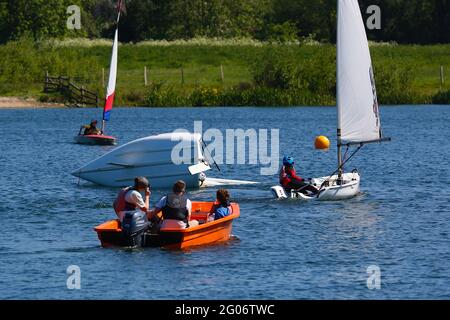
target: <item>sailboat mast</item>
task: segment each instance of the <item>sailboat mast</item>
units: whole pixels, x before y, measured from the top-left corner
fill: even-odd
[[[337,20],[336,43],[336,92],[337,114],[337,147],[338,169],[338,181],[342,180],[343,171],[342,164],[341,140],[341,129],[340,125],[341,123],[340,106],[339,73],[339,65],[338,61],[339,61],[340,29],[340,25],[339,21],[340,17],[339,7],[340,0],[337,0]]]
[[[343,170],[342,163],[342,159],[341,140],[341,129],[338,129],[337,132],[337,149],[338,167],[338,181],[341,180],[342,180]]]

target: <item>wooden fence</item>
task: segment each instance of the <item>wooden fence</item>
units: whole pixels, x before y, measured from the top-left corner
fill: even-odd
[[[70,77],[66,77],[62,76],[54,77],[50,76],[46,73],[44,85],[44,93],[53,93],[57,92],[61,94],[64,98],[66,105],[72,107],[98,106],[99,99],[98,94],[92,91],[85,89],[84,86],[79,86],[71,81]]]

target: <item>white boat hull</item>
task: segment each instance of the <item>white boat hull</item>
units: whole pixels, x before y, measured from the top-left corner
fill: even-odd
[[[239,180],[223,179],[206,177],[205,181],[200,185],[203,187],[218,187],[233,186],[252,185],[259,184],[259,182],[251,181]]]
[[[134,177],[143,176],[148,178],[153,188],[171,188],[176,180],[181,180],[185,181],[188,187],[200,187],[199,174],[193,175],[189,174],[188,167],[187,165],[174,166],[175,165],[163,165],[149,164],[148,166],[133,168],[118,168],[108,167],[104,168],[99,171],[85,171],[71,173],[75,176],[80,178],[103,186],[118,187],[128,186],[134,184]]]
[[[132,185],[135,177],[142,176],[147,177],[150,181],[152,187],[159,188],[171,188],[176,180],[184,180],[188,187],[199,187],[200,183],[199,179],[204,176],[203,171],[192,175],[189,170],[190,166],[200,163],[204,160],[201,150],[200,143],[200,135],[196,134],[160,134],[162,135],[152,136],[135,140],[117,148],[73,172],[72,175],[99,185],[114,187],[119,187]],[[172,149],[180,143],[180,139],[190,142],[191,148],[188,150],[192,156],[191,163],[175,164],[172,159]]]
[[[323,187],[318,196],[318,200],[327,201],[343,200],[351,198],[357,195],[360,191],[360,177],[359,173],[355,172],[356,173],[348,173],[343,175],[343,184],[337,184],[338,179],[337,175],[330,178],[328,187]],[[317,183],[318,188],[329,177],[321,177],[323,178],[313,179],[313,183]]]
[[[350,173],[343,174],[343,182],[338,185],[338,176],[316,178],[311,179],[311,184],[319,188],[322,186],[322,188],[318,196],[309,196],[298,192],[292,191],[289,193],[280,186],[275,186],[271,188],[272,194],[278,199],[288,198],[297,199],[305,201],[313,200],[330,201],[344,200],[356,196],[360,191],[360,176],[358,172],[354,172]],[[328,186],[323,186],[321,185],[328,180]]]

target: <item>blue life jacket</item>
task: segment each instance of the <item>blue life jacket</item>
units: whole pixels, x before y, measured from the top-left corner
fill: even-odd
[[[215,209],[214,214],[215,220],[217,220],[225,217],[231,214],[231,207],[229,202],[228,200],[226,204],[219,204]]]

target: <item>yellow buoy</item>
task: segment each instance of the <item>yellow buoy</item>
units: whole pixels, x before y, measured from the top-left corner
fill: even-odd
[[[315,138],[315,148],[321,150],[328,149],[330,145],[330,141],[329,140],[326,136],[319,136]]]

